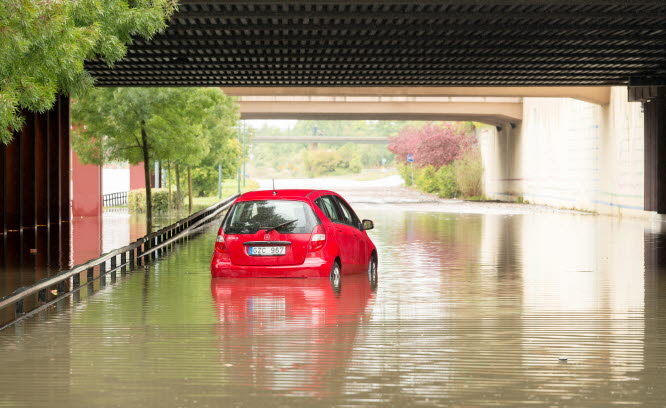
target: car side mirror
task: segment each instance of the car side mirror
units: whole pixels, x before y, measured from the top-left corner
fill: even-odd
[[[362,222],[362,230],[369,230],[374,228],[374,224],[373,221],[365,219]]]

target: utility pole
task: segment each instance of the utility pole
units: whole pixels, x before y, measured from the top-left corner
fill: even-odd
[[[159,161],[155,160],[154,163],[154,188],[159,188],[161,187],[160,182],[160,166]]]
[[[246,138],[247,134],[247,131],[244,127],[243,138],[243,148],[242,153],[243,151],[242,161],[243,159],[242,166],[242,172],[243,180],[242,184],[244,188],[246,184],[246,164],[247,144]]]
[[[218,164],[218,199],[221,199],[222,197],[222,169],[221,164]]]
[[[241,170],[241,164],[239,161],[237,172],[237,193],[240,194],[241,188],[240,174]],[[242,122],[239,122],[238,128],[237,139],[241,147],[241,158],[240,158],[242,161],[242,153],[241,134],[241,130]]]

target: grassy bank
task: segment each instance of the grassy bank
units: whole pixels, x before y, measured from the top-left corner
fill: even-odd
[[[237,194],[237,181],[234,179],[229,179],[227,180],[223,180],[222,186],[222,197],[223,199],[231,196]],[[221,200],[216,196],[209,197],[193,197],[193,207],[201,208],[205,208],[218,202]],[[259,184],[255,181],[250,179],[246,179],[246,184],[243,188],[241,181],[241,193],[242,193],[259,189]]]

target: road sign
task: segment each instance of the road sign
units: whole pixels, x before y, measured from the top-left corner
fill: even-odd
[[[407,161],[411,163],[412,162],[414,161],[413,155],[412,154],[408,154],[407,157]]]

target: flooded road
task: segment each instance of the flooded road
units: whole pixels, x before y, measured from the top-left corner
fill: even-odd
[[[69,224],[63,224],[61,228],[45,229],[8,234],[4,239],[0,239],[0,298],[11,294],[17,289],[33,285],[41,279],[52,276],[61,271],[66,270],[133,242],[147,234],[145,214],[136,214],[128,212],[127,208],[105,209],[102,217],[74,217]],[[205,208],[205,205],[195,205],[190,213],[186,210],[157,213],[153,216],[153,232],[171,224]]]
[[[666,236],[642,222],[576,214],[548,213],[515,215],[489,214],[456,214],[431,210],[431,204],[381,205],[356,204],[359,217],[374,219],[376,228],[369,232],[379,250],[379,282],[375,289],[362,276],[344,277],[340,293],[333,291],[327,280],[210,280],[209,263],[217,225],[148,267],[134,272],[91,295],[82,294],[0,333],[0,406],[18,406],[221,406],[224,402],[237,406],[544,406],[605,407],[612,405],[665,406],[666,398]]]

